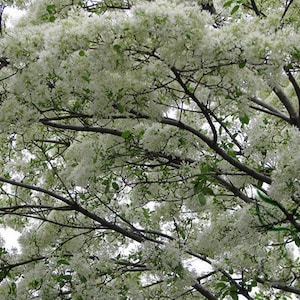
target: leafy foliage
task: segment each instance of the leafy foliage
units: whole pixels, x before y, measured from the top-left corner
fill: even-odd
[[[1,38],[0,57],[1,132],[0,212],[2,224],[20,231],[20,253],[8,251],[0,246],[0,294],[6,299],[238,299],[287,299],[300,294],[298,249],[300,245],[299,196],[300,145],[299,31],[299,3],[295,1],[184,1],[168,0],[146,1],[38,1],[15,3],[27,8],[27,13],[11,28],[7,28]]]

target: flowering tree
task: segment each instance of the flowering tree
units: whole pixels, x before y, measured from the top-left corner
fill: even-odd
[[[0,51],[1,127],[1,186],[0,209],[2,223],[20,232],[21,252],[12,253],[0,247],[0,294],[6,299],[278,299],[287,299],[292,295],[300,295],[299,245],[300,163],[300,90],[298,74],[300,57],[299,13],[300,3],[292,0],[278,1],[269,0],[189,1],[164,0],[150,1],[117,1],[37,0],[30,5],[24,1],[16,1],[28,11],[12,29],[3,29]]]

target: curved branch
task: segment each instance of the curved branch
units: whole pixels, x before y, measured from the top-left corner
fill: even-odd
[[[62,129],[67,130],[79,131],[92,132],[96,132],[100,133],[113,135],[121,137],[123,132],[121,131],[109,128],[99,127],[82,126],[74,125],[62,124],[54,123],[54,122],[43,119],[39,121],[45,125],[50,127]]]
[[[254,300],[253,299],[249,294],[247,290],[241,285],[231,276],[225,270],[221,269],[218,269],[214,270],[210,273],[204,276],[203,278],[210,276],[218,272],[219,271],[222,275],[226,276],[229,281],[237,288],[239,294],[243,295],[246,299],[250,300]],[[209,265],[213,266],[213,262],[209,259],[206,257],[196,254],[189,250],[187,250],[186,253],[187,253],[209,264]],[[199,277],[200,281],[202,278],[200,277]]]
[[[293,75],[288,68],[285,68],[285,71],[287,75],[289,80],[293,86],[294,89],[296,93],[298,101],[298,120],[297,118],[298,123],[298,127],[300,127],[300,119],[299,121],[300,115],[300,88],[298,84]]]
[[[251,105],[249,107],[257,111],[258,111],[268,114],[272,116],[278,117],[283,120],[290,124],[291,124],[291,122],[290,118],[287,117],[282,115],[277,114],[274,112],[272,112],[268,110],[266,110],[262,108]]]
[[[272,181],[270,177],[260,173],[248,167],[232,157],[225,151],[218,146],[215,142],[215,140],[212,140],[203,134],[191,127],[177,120],[169,118],[163,118],[159,121],[163,124],[166,124],[177,127],[184,130],[190,132],[198,137],[203,141],[213,150],[233,166],[249,175],[250,176],[256,179],[266,183],[271,184]],[[55,123],[47,121],[43,121],[42,123],[49,126],[57,128],[66,129],[77,131],[85,131],[92,132],[105,133],[121,137],[123,132],[115,129],[99,127],[92,127],[72,125],[60,124]]]
[[[221,177],[221,176],[217,175],[212,176],[224,187],[228,190],[232,192],[234,195],[235,196],[241,199],[247,203],[255,203],[255,201],[254,200],[250,198],[239,189],[237,188],[229,182],[225,180]]]
[[[283,20],[289,9],[291,5],[294,1],[295,0],[290,0],[288,4],[287,4],[281,17],[281,24]]]
[[[4,279],[13,268],[17,267],[31,263],[42,260],[46,259],[45,255],[40,257],[32,258],[24,261],[12,264],[5,265],[1,265],[0,267],[0,271],[1,273],[3,272],[5,274],[1,274],[0,282]]]
[[[298,115],[295,109],[290,101],[284,92],[280,87],[276,86],[274,88],[273,86],[273,91],[277,96],[278,98],[287,110],[289,114],[290,119],[290,123],[297,126],[298,124]]]
[[[256,97],[250,97],[249,99],[256,104],[266,109],[267,110],[264,110],[260,108],[252,106],[250,106],[251,108],[262,111],[269,114],[276,116],[284,120],[289,123],[290,123],[290,118],[277,109],[271,105],[267,103]]]
[[[193,288],[203,295],[206,299],[211,300],[218,300],[218,298],[217,298],[200,284],[201,283],[197,283],[193,285]]]
[[[215,143],[205,135],[203,134],[199,131],[187,125],[180,121],[174,119],[168,118],[162,118],[160,121],[161,123],[170,125],[187,131],[192,133],[194,135],[201,139],[205,144],[224,159],[230,164],[240,170],[244,172],[253,178],[271,185],[272,180],[270,177],[260,173],[248,167],[228,154],[227,152],[222,149]]]
[[[234,279],[230,274],[223,270],[219,271],[231,282],[233,283],[233,284],[237,289],[239,294],[243,295],[246,299],[250,300],[254,300],[254,298],[253,298],[249,295],[248,291],[245,287],[241,285],[235,280]]]
[[[255,0],[251,0],[251,4],[254,11],[257,16],[260,16],[261,14],[256,4]]]
[[[197,105],[201,110],[205,117],[210,127],[213,134],[213,138],[212,142],[215,143],[217,142],[218,136],[217,131],[210,116],[209,112],[203,103],[200,102],[194,94],[194,93],[191,92],[183,81],[179,73],[179,72],[175,67],[171,67],[171,69],[176,78],[177,81],[180,85],[184,91],[186,95],[190,97]]]
[[[59,211],[67,211],[74,210],[69,206],[56,206],[58,207],[45,205],[23,204],[25,205],[18,205],[3,207],[0,208],[0,213],[1,211],[4,213],[9,213],[13,212],[17,210],[24,209],[38,209],[40,210],[36,212],[38,213],[39,212],[56,210]]]
[[[8,183],[9,184],[27,189],[36,191],[50,196],[63,202],[67,204],[75,210],[81,213],[91,219],[99,223],[103,226],[109,229],[119,233],[127,237],[140,243],[144,241],[150,239],[140,233],[132,232],[106,220],[87,210],[82,207],[77,203],[69,200],[66,198],[46,189],[32,185],[27,184],[13,180],[2,177],[0,177],[0,182]]]
[[[287,286],[283,284],[270,281],[267,281],[263,279],[259,278],[256,278],[257,282],[262,283],[260,284],[268,285],[276,289],[282,290],[283,291],[292,293],[298,295],[300,295],[300,289],[298,289],[293,287]]]
[[[231,132],[229,130],[222,120],[218,117],[215,114],[215,113],[210,110],[210,113],[214,119],[215,119],[217,123],[218,122],[222,129],[223,128],[227,134],[231,139],[234,144],[239,148],[240,153],[242,153],[243,149],[242,145],[241,145]]]

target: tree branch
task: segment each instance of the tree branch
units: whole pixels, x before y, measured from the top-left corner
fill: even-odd
[[[227,181],[222,178],[222,177],[218,175],[214,175],[213,177],[223,186],[228,190],[232,192],[234,196],[235,196],[241,199],[247,203],[255,203],[255,201],[254,200],[250,198],[239,189],[237,188],[233,185]]]
[[[218,298],[217,298],[200,284],[201,283],[197,283],[193,285],[193,289],[194,288],[207,299],[210,300],[218,300]]]
[[[296,93],[298,101],[298,114],[297,123],[299,129],[300,127],[300,88],[298,84],[293,75],[288,68],[285,68],[285,71],[287,75],[289,80],[293,86],[294,89]]]
[[[249,99],[256,104],[266,109],[267,110],[262,110],[256,107],[251,106],[252,108],[263,111],[263,112],[268,113],[272,115],[276,116],[290,123],[290,120],[288,116],[287,116],[277,109],[269,104],[256,97],[250,97]]]
[[[213,136],[212,142],[215,143],[217,142],[218,136],[217,131],[209,114],[209,112],[203,103],[200,102],[194,94],[194,93],[191,92],[183,81],[178,70],[174,67],[171,67],[171,69],[176,78],[177,81],[180,85],[184,91],[184,93],[188,96],[195,102],[202,112],[206,119],[211,129]]]
[[[0,177],[0,181],[16,186],[31,190],[34,190],[50,196],[63,202],[67,204],[75,210],[106,227],[127,237],[138,242],[143,242],[150,239],[140,233],[136,233],[123,228],[102,218],[91,212],[85,209],[75,202],[69,200],[51,191],[32,185],[27,184],[2,177]]]
[[[55,123],[51,121],[46,121],[48,120],[41,119],[40,122],[45,125],[50,127],[62,129],[67,130],[79,131],[88,132],[96,132],[100,133],[113,135],[121,137],[123,132],[121,131],[109,128],[99,127],[81,126],[75,125],[61,124]]]
[[[300,295],[300,289],[295,288],[293,287],[287,286],[283,284],[270,281],[265,280],[261,278],[256,278],[257,282],[262,283],[260,284],[268,285],[274,288],[287,292],[294,293],[292,294]]]
[[[286,6],[283,13],[281,17],[280,23],[282,23],[282,22],[290,7],[294,0],[290,0]]]
[[[254,11],[257,16],[260,16],[261,14],[256,4],[255,0],[251,0],[251,4]]]
[[[277,117],[284,120],[285,121],[290,124],[291,124],[291,119],[286,116],[280,115],[274,112],[267,110],[266,110],[262,108],[251,105],[249,105],[249,107],[257,111],[259,111],[267,114],[273,116]]]
[[[1,263],[0,267],[0,271],[3,272],[3,270],[5,274],[1,274],[0,281],[1,282],[8,274],[13,268],[17,267],[31,263],[42,260],[46,259],[45,255],[40,257],[38,257],[30,259],[20,262],[12,264],[2,265]]]
[[[208,145],[209,149],[210,148],[224,159],[233,166],[249,175],[250,176],[256,179],[271,185],[272,180],[270,177],[260,173],[252,169],[251,169],[237,160],[231,156],[205,135],[203,134],[199,131],[187,125],[180,121],[174,119],[168,118],[162,118],[160,121],[161,123],[166,124],[177,127],[191,133],[199,138]]]
[[[274,92],[277,96],[281,102],[287,110],[289,114],[290,120],[290,124],[298,126],[298,117],[297,113],[292,104],[284,92],[280,87],[276,86],[272,88]]]

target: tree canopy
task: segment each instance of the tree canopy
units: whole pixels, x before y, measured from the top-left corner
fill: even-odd
[[[0,42],[0,141],[0,205],[1,223],[20,232],[20,252],[0,248],[0,299],[62,299],[66,300],[107,299],[287,299],[300,295],[300,267],[299,263],[300,229],[300,133],[300,95],[299,70],[300,64],[299,1],[249,0],[182,1],[172,0],[141,1],[109,0],[88,1],[66,0],[38,0],[34,1],[7,1],[4,5],[15,5],[27,11],[12,28],[2,27]]]

